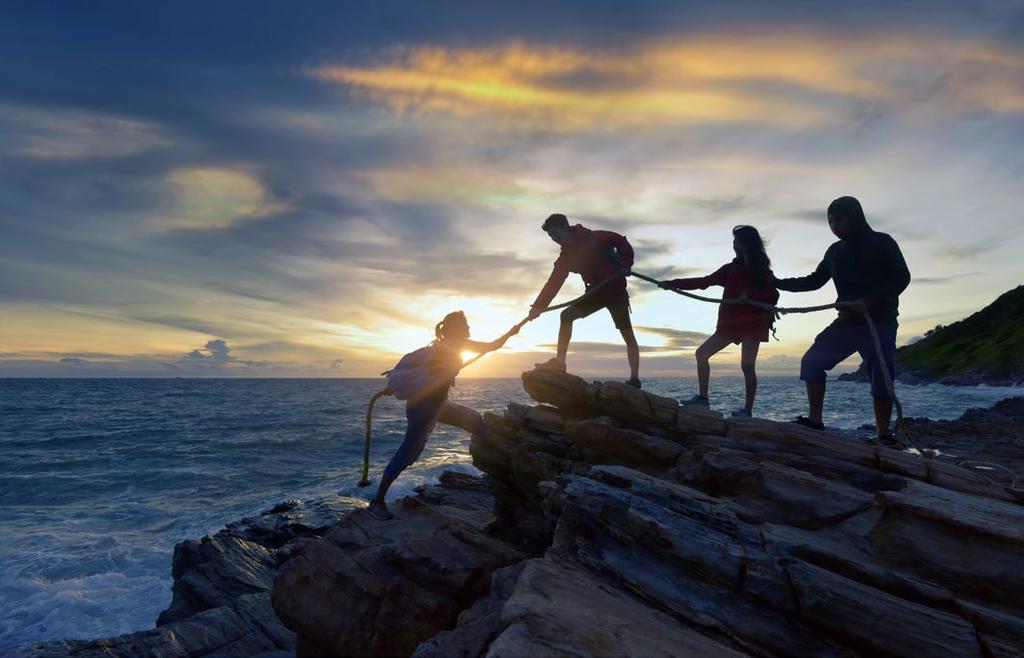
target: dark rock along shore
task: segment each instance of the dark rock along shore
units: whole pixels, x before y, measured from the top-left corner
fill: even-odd
[[[491,436],[473,438],[471,453],[484,478],[450,473],[392,506],[396,519],[382,524],[345,499],[283,504],[262,516],[233,524],[217,535],[177,545],[174,559],[174,600],[155,629],[104,640],[45,642],[21,648],[20,656],[290,656],[352,655],[477,656],[1018,656],[1024,654],[1024,506],[1019,495],[978,471],[787,424],[682,409],[675,402],[616,383],[589,383],[575,376],[530,372],[522,380],[538,406],[510,405],[504,415],[487,415]],[[1006,433],[992,457],[1015,466],[1021,455],[1020,400],[947,424],[912,421],[920,442],[947,450],[975,426]]]

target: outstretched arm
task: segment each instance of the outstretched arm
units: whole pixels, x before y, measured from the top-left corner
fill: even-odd
[[[535,300],[531,305],[531,318],[536,317],[542,311],[548,307],[561,288],[569,274],[569,269],[562,261],[561,257],[556,261],[547,281]]]
[[[779,290],[783,290],[791,292],[805,292],[819,289],[825,285],[831,278],[827,263],[828,257],[828,251],[826,255],[811,274],[803,277],[797,277],[781,279],[772,277],[774,284]]]
[[[661,287],[668,289],[687,290],[705,289],[711,286],[716,285],[724,286],[728,275],[729,269],[731,264],[726,264],[710,275],[703,277],[682,278],[670,280],[662,282]]]
[[[517,325],[511,329],[500,337],[490,342],[485,342],[468,340],[465,345],[465,350],[479,353],[485,353],[497,350],[504,346],[508,339],[519,332],[521,326]]]

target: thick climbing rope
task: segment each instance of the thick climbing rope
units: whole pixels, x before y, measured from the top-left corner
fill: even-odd
[[[782,307],[767,303],[745,298],[733,299],[722,299],[702,296],[679,290],[664,287],[663,282],[645,275],[631,271],[631,275],[677,293],[684,296],[706,302],[726,305],[731,304],[740,304],[752,306],[759,308],[778,317],[783,314],[800,313],[808,313],[842,308],[839,303],[805,307]],[[930,460],[934,453],[919,448],[914,442],[903,418],[902,406],[895,393],[893,382],[887,367],[881,367],[883,377],[889,397],[893,401],[897,414],[897,431],[903,433],[908,445],[920,455]],[[884,366],[885,360],[875,325],[869,313],[863,314],[872,337],[873,344],[878,362]]]
[[[681,295],[701,301],[719,304],[743,304],[753,306],[772,313],[777,319],[780,315],[794,313],[807,313],[841,308],[840,304],[836,303],[805,307],[781,307],[751,299],[723,299],[708,297],[666,287],[657,279],[632,271],[630,275]],[[935,451],[920,448],[916,443],[904,419],[902,406],[896,394],[892,378],[887,367],[880,367],[889,398],[893,401],[897,416],[897,433],[902,433],[905,444],[896,439],[902,447],[911,449],[924,459],[927,479],[931,479],[932,460],[935,455]],[[955,463],[966,468],[999,470],[1008,474],[1010,482],[1006,487],[1006,491],[1024,501],[1024,487],[1019,486],[1017,475],[1010,469],[999,464],[963,460]],[[878,363],[885,364],[879,337],[873,319],[869,313],[863,312],[864,317],[870,332]]]
[[[368,478],[370,446],[372,433],[372,412],[375,402],[381,397],[393,394],[390,388],[384,388],[374,393],[368,404],[366,414],[362,476],[358,484],[359,488],[371,484]],[[628,269],[621,269],[607,277],[597,284],[589,287],[583,295],[563,303],[548,307],[542,311],[538,315],[580,304],[613,281],[630,273]],[[535,318],[528,315],[513,326],[503,337],[514,335],[526,324]],[[483,352],[461,364],[456,374],[474,363],[488,352]]]

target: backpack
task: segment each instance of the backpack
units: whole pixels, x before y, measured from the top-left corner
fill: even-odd
[[[433,390],[437,390],[449,383],[454,378],[454,373],[443,367],[431,366],[441,354],[441,349],[435,342],[403,356],[394,368],[385,373],[388,386],[398,400],[408,400]]]

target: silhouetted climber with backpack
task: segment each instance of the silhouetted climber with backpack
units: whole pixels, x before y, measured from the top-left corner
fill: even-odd
[[[809,415],[797,417],[795,423],[823,430],[822,413],[828,371],[857,351],[862,357],[869,373],[878,441],[892,441],[889,430],[893,402],[888,392],[882,368],[887,368],[891,378],[895,376],[894,362],[899,296],[909,284],[911,277],[900,249],[892,236],[871,230],[858,199],[846,196],[835,200],[828,206],[827,219],[833,234],[840,239],[830,246],[814,272],[807,276],[773,280],[779,290],[798,292],[820,289],[831,279],[835,285],[840,316],[820,333],[801,361],[801,379],[805,381],[809,405]],[[877,330],[885,363],[879,364],[870,330],[864,317],[869,312]]]
[[[745,405],[733,412],[733,416],[751,416],[757,388],[755,365],[760,343],[767,342],[774,318],[771,313],[756,307],[744,304],[720,304],[716,331],[696,351],[699,392],[691,398],[683,402],[684,406],[709,407],[710,357],[731,344],[741,344],[741,367],[745,382]],[[763,240],[756,228],[749,226],[735,226],[733,230],[733,248],[737,257],[708,276],[673,280],[662,282],[661,287],[668,289],[687,290],[702,289],[716,285],[724,286],[723,299],[748,299],[775,305],[780,295],[774,287],[770,261],[765,251]]]
[[[633,249],[625,237],[612,231],[592,230],[578,224],[571,227],[565,215],[556,213],[549,216],[541,226],[550,238],[561,246],[561,250],[548,279],[530,308],[529,319],[535,319],[548,307],[561,288],[570,272],[579,273],[588,290],[603,283],[600,288],[578,303],[567,308],[561,313],[556,356],[546,362],[537,364],[537,369],[555,372],[565,372],[568,347],[571,340],[573,323],[601,309],[607,309],[625,342],[630,372],[629,384],[640,389],[639,368],[639,349],[630,320],[630,307],[625,276],[634,263]],[[608,278],[621,272],[622,276],[606,282]]]
[[[376,494],[368,509],[371,516],[381,521],[393,518],[385,502],[387,491],[400,473],[418,459],[436,422],[458,427],[478,436],[485,436],[489,430],[481,415],[473,409],[447,401],[447,395],[462,365],[462,351],[484,353],[500,349],[510,337],[518,332],[518,325],[499,338],[488,343],[469,340],[470,330],[464,314],[460,310],[448,314],[435,328],[436,340],[429,345],[404,356],[388,375],[388,386],[397,398],[406,400],[407,428],[403,442],[385,469]]]

